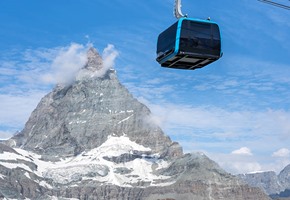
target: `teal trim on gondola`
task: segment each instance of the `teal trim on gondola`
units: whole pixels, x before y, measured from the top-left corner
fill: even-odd
[[[184,19],[185,18],[182,18],[178,20],[178,26],[177,24],[176,34],[175,43],[174,52],[165,57],[161,60],[160,61],[159,63],[161,64],[165,62],[173,57],[174,57],[179,53],[179,49],[180,35],[181,30],[182,22]]]
[[[174,56],[178,54],[179,52],[180,37],[181,33],[182,21],[183,23],[184,18],[180,18],[182,19],[179,19],[177,27],[176,40],[175,45],[175,49],[174,54],[175,54]]]

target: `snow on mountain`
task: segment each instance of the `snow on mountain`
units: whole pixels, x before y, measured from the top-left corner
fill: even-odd
[[[18,148],[15,149],[16,153],[6,152],[0,155],[0,164],[10,169],[17,168],[21,168],[29,172],[34,173],[39,176],[47,179],[51,179],[55,182],[61,184],[67,184],[84,180],[92,180],[107,184],[111,184],[126,187],[136,186],[141,181],[148,183],[148,186],[154,186],[169,185],[173,183],[172,181],[160,184],[161,183],[155,183],[155,180],[165,180],[170,178],[169,176],[155,175],[153,169],[158,170],[168,167],[169,163],[165,160],[159,159],[160,155],[156,154],[150,154],[151,150],[130,140],[126,135],[119,137],[113,136],[109,136],[106,142],[105,142],[100,146],[87,152],[84,152],[77,156],[63,159],[57,162],[43,161],[40,155]],[[117,163],[109,161],[110,158],[128,154],[134,157],[132,161]],[[13,162],[14,161],[20,160],[36,163],[36,168],[33,169],[24,163]],[[52,187],[47,183],[41,183],[47,187]],[[29,178],[29,174],[24,174]]]

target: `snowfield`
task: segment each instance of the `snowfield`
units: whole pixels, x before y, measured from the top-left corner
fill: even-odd
[[[30,178],[28,171],[40,177],[51,179],[56,183],[61,184],[73,184],[85,180],[97,181],[97,182],[116,185],[124,187],[136,187],[158,186],[163,186],[173,184],[173,182],[165,181],[171,177],[158,175],[154,173],[155,170],[165,168],[169,166],[169,163],[159,158],[160,156],[156,154],[150,154],[151,150],[130,140],[126,135],[119,137],[113,136],[109,136],[106,142],[105,142],[100,146],[87,152],[84,152],[75,157],[69,157],[57,162],[49,162],[41,160],[41,155],[36,154],[22,149],[14,149],[18,153],[5,152],[0,155],[0,164],[7,168],[21,168],[25,170],[25,176]],[[134,158],[130,160],[125,160],[121,162],[115,162],[111,159],[117,158],[123,155],[124,155]],[[53,187],[42,180],[42,185],[48,188]],[[33,163],[38,167],[33,168],[26,162]],[[146,182],[145,186],[143,184],[139,184]],[[0,173],[0,178],[3,177]]]

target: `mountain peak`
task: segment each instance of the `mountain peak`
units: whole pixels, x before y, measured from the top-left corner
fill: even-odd
[[[103,61],[101,56],[98,52],[94,47],[90,47],[87,52],[87,58],[88,60],[86,64],[83,68],[89,70],[93,72],[100,70],[103,68]]]
[[[79,81],[80,81],[93,77],[102,77],[107,74],[108,71],[113,72],[110,76],[114,76],[115,71],[116,70],[109,70],[108,68],[104,67],[104,64],[102,56],[99,53],[94,47],[90,47],[87,52],[87,61],[86,63],[77,74],[76,76],[76,80]]]
[[[94,48],[90,48],[87,53],[88,57],[87,63],[78,73],[75,81],[70,85],[57,87],[43,98],[31,115],[23,130],[8,141],[7,144],[18,147],[41,154],[49,160],[56,156],[61,157],[74,156],[86,151],[99,147],[106,141],[108,136],[112,135],[121,136],[125,134],[133,141],[151,149],[153,154],[158,154],[162,157],[171,158],[182,155],[182,149],[180,145],[171,141],[156,124],[150,122],[151,112],[146,106],[135,99],[123,85],[119,81],[114,70],[102,68],[103,64],[102,58]]]

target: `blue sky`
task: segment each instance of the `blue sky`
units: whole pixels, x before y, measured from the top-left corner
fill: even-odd
[[[114,61],[114,67],[122,84],[126,86],[133,95],[150,108],[154,116],[153,118],[172,139],[179,142],[186,152],[202,151],[228,171],[234,173],[271,170],[278,172],[290,162],[290,42],[289,38],[290,30],[289,11],[251,0],[236,1],[226,0],[220,1],[182,0],[182,11],[192,17],[204,19],[208,17],[219,24],[222,34],[224,56],[218,61],[200,70],[188,71],[161,68],[155,60],[155,51],[158,34],[176,21],[173,15],[173,0],[113,0],[109,1],[93,0],[79,0],[69,1],[61,0],[41,1],[31,0],[27,1],[11,0],[0,2],[0,138],[7,138],[17,131],[22,129],[30,114],[42,97],[52,89],[57,81],[63,79],[62,75],[72,73],[81,64],[88,46],[92,45],[102,53],[109,45],[118,56]],[[276,1],[281,3],[290,4],[287,0]]]

